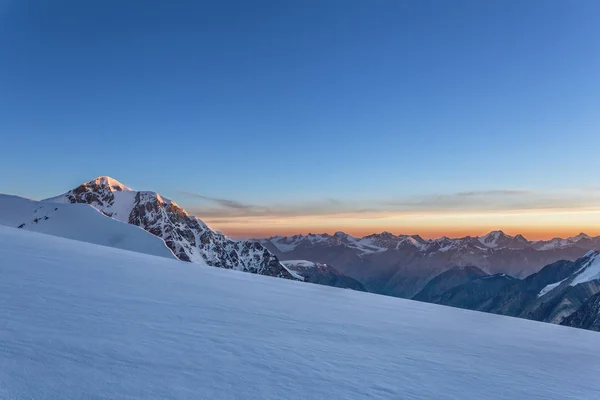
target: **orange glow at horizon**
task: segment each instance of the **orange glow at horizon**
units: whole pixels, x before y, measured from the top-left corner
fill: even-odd
[[[482,236],[493,230],[501,230],[510,235],[521,234],[530,240],[545,240],[557,237],[571,237],[583,232],[591,236],[600,236],[600,210],[544,210],[531,212],[480,213],[468,214],[441,214],[365,215],[332,215],[285,217],[243,217],[237,218],[205,220],[210,226],[232,237],[268,237],[276,235],[290,236],[295,234],[324,233],[332,234],[338,230],[359,237],[386,231],[396,234],[417,234],[426,239],[444,237]]]

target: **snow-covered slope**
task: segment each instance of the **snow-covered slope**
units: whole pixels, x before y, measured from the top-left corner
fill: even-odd
[[[0,398],[7,399],[261,399],[461,399],[594,400],[600,392],[598,350],[600,341],[598,333],[381,296],[188,264],[186,269],[178,261],[94,245],[0,226]]]
[[[134,191],[111,177],[99,177],[61,195],[44,201],[44,202],[61,204],[82,203],[89,204],[107,216],[123,222],[138,226],[164,240],[167,245],[180,260],[200,263],[206,263],[212,266],[284,278],[293,279],[294,275],[283,266],[273,254],[257,241],[237,241],[211,229],[197,217],[189,215],[173,201],[163,197],[157,193],[148,191]]]
[[[0,225],[4,225],[47,234],[128,250],[175,259],[176,258],[163,240],[136,226],[123,223],[105,216],[92,207],[86,204],[51,204],[27,199],[19,197],[0,194]]]

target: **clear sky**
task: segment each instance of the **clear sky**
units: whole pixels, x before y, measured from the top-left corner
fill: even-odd
[[[100,175],[109,175],[136,189],[158,191],[228,234],[249,236],[342,230],[359,235],[385,230],[429,236],[479,234],[495,228],[534,237],[600,232],[600,2],[593,0],[419,1],[385,0],[122,1],[0,0],[0,192],[38,198],[53,196]]]

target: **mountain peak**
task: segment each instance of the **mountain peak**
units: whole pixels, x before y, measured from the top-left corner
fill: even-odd
[[[583,232],[581,232],[581,233],[574,237],[573,239],[577,240],[586,239],[590,238],[590,236]]]
[[[494,230],[496,231],[492,231],[484,236],[479,238],[478,239],[480,243],[488,247],[493,248],[498,247],[500,239],[512,238],[510,236],[506,235],[503,231],[499,230]]]
[[[379,236],[383,238],[394,238],[397,236],[392,233],[387,231],[384,231],[380,233]]]
[[[135,191],[109,176],[100,176],[90,181],[84,183],[62,195],[44,200],[45,202],[63,204],[81,203],[89,205],[108,217],[124,223],[137,226],[155,236],[159,237],[178,259],[185,261],[205,263],[211,266],[291,279],[298,279],[282,266],[274,255],[256,241],[232,240],[221,233],[211,229],[197,217],[190,215],[174,202],[153,191]]]
[[[110,190],[121,191],[132,191],[132,189],[124,185],[115,179],[108,176],[100,176],[84,184],[86,186],[93,186],[106,187]]]

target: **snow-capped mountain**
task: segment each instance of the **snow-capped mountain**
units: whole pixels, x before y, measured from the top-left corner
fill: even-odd
[[[561,238],[554,238],[550,240],[546,241],[541,241],[533,242],[533,246],[538,249],[543,250],[553,249],[558,248],[563,248],[572,246],[576,246],[587,249],[600,249],[600,237],[592,237],[584,233],[580,233],[578,236],[570,237],[565,239]]]
[[[356,238],[343,232],[337,232],[332,235],[326,233],[322,234],[294,235],[289,237],[277,236],[267,239],[259,239],[262,243],[271,245],[279,251],[285,253],[290,252],[299,248],[314,247],[328,247],[340,245],[357,250],[358,254],[363,255],[381,252],[391,249],[397,249],[402,246],[406,245],[415,247],[421,249],[428,243],[417,235],[410,236],[406,235],[397,236],[387,232],[366,236],[362,238]]]
[[[551,283],[542,288],[538,294],[538,301],[535,305],[537,309],[529,313],[535,316],[535,312],[542,313],[546,322],[560,323],[580,308],[591,297],[600,291],[600,252],[596,251],[590,251],[582,258],[576,261],[576,270],[569,276],[556,282]]]
[[[56,204],[41,202],[14,196],[0,194],[0,225],[12,227],[102,245],[158,256],[177,259],[162,239],[136,226],[121,222],[103,215],[99,211],[87,204]]]
[[[442,237],[438,239],[424,239],[418,235],[397,235],[387,232],[369,235],[361,238],[357,238],[342,232],[337,232],[333,235],[325,234],[313,234],[288,236],[276,236],[260,240],[273,246],[281,252],[290,252],[298,248],[307,247],[316,247],[333,246],[341,244],[359,250],[359,254],[363,255],[390,250],[397,250],[402,247],[412,247],[422,252],[427,253],[439,251],[445,252],[460,249],[474,249],[484,251],[495,249],[515,249],[534,248],[538,250],[551,250],[576,246],[587,250],[600,248],[600,236],[592,237],[583,233],[579,235],[565,239],[557,238],[546,241],[530,241],[521,235],[510,236],[498,230],[479,237],[468,236],[460,238],[454,238]]]
[[[539,293],[538,297],[542,297],[555,290],[567,284],[570,286],[576,286],[576,285],[592,281],[600,281],[600,252],[596,251],[590,251],[580,260],[580,268],[572,275],[560,281],[552,283],[544,287]]]
[[[207,267],[183,268],[178,261],[75,241],[14,228],[0,227],[0,383],[1,399],[243,399],[247,400],[362,399],[419,399],[506,400],[510,399],[587,400],[598,398],[600,382],[597,378],[600,337],[597,333],[411,301],[254,275]]]
[[[257,241],[233,240],[211,229],[197,217],[190,215],[173,201],[163,197],[157,193],[149,191],[135,191],[112,178],[104,176],[85,183],[66,193],[43,201],[48,204],[62,204],[83,203],[94,207],[106,216],[125,223],[138,226],[163,240],[176,257],[184,261],[205,263],[212,266],[290,279],[295,279],[293,273],[287,270],[272,253]]]
[[[455,238],[424,239],[417,235],[397,235],[387,232],[357,238],[339,231],[335,235],[323,234],[296,235],[287,237],[277,236],[260,240],[264,245],[281,259],[299,259],[333,265],[342,273],[360,281],[369,291],[403,297],[412,297],[425,287],[428,281],[446,270],[458,266],[476,266],[491,275],[503,273],[521,278],[536,272],[545,266],[559,260],[575,260],[591,249],[600,249],[600,237],[593,238],[583,234],[561,241],[530,241],[521,235],[512,236],[500,231],[494,231],[484,236]]]

